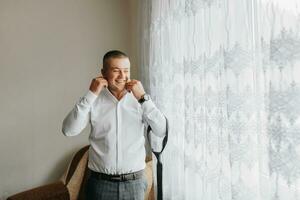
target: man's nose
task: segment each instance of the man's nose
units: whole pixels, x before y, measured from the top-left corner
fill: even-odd
[[[120,77],[125,79],[126,75],[124,71],[121,71],[120,73]]]

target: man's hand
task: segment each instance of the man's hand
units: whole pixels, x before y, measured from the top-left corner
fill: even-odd
[[[144,89],[140,81],[136,80],[129,80],[126,84],[125,86],[127,91],[131,91],[137,100],[141,99],[141,98],[145,93]]]
[[[94,94],[98,96],[103,88],[103,87],[107,87],[108,85],[108,84],[107,80],[102,77],[104,76],[100,76],[95,78],[94,78],[91,83],[89,90],[94,93]]]

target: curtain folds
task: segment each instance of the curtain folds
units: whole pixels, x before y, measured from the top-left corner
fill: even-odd
[[[139,5],[140,17],[140,77],[151,97],[168,118],[170,124],[169,141],[163,156],[164,170],[164,198],[172,200],[299,200],[300,196],[300,7],[300,2],[296,0],[142,0]]]

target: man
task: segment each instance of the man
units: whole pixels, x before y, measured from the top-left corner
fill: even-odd
[[[86,192],[88,200],[116,200],[120,199],[124,200],[129,199],[143,200],[145,191],[147,187],[147,182],[143,172],[145,164],[144,128],[149,125],[156,136],[164,137],[166,133],[166,119],[153,103],[148,94],[146,94],[140,81],[134,80],[130,80],[130,62],[128,56],[123,52],[114,50],[106,53],[103,58],[103,62],[102,75],[93,79],[90,85],[89,90],[85,96],[83,96],[64,120],[62,130],[65,136],[74,136],[79,134],[86,126],[89,122],[91,125],[91,130],[89,138],[90,145],[88,166],[92,173],[87,183]]]

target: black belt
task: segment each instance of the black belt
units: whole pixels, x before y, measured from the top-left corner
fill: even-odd
[[[126,181],[130,180],[134,180],[142,178],[144,175],[144,170],[139,171],[131,173],[118,175],[111,175],[97,172],[93,171],[91,171],[91,177],[92,177],[103,180],[118,182]]]

